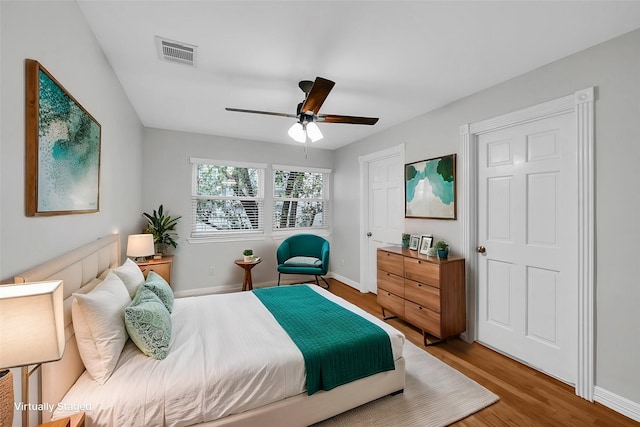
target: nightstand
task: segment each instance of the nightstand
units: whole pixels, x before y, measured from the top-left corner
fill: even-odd
[[[173,256],[164,256],[159,259],[149,259],[143,262],[137,262],[137,263],[146,278],[149,272],[153,271],[165,279],[170,286],[171,282],[171,272],[172,266]]]
[[[57,420],[51,421],[38,425],[38,427],[84,427],[85,417],[85,412],[80,412],[64,418]]]

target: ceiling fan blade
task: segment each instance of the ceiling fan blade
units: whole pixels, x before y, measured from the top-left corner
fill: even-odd
[[[317,76],[312,87],[301,109],[301,112],[313,111],[316,115],[335,84],[335,82]]]
[[[233,112],[251,113],[256,114],[270,115],[277,116],[295,118],[299,117],[298,116],[294,114],[283,113],[264,111],[254,110],[242,109],[232,108],[226,107],[225,110]]]
[[[317,116],[317,122],[336,123],[355,124],[368,125],[372,125],[376,124],[379,118],[351,116],[337,115],[326,114],[328,115],[321,115]]]

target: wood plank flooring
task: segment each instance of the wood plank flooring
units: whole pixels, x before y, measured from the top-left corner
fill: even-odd
[[[457,426],[636,426],[640,424],[598,403],[592,403],[576,396],[574,388],[502,355],[477,343],[469,344],[459,339],[453,339],[433,346],[423,347],[421,331],[398,318],[387,321],[402,332],[413,343],[474,380],[499,396],[499,402],[455,424]],[[331,286],[330,291],[381,319],[381,309],[378,305],[374,294],[363,294],[349,286],[334,279],[328,279]]]

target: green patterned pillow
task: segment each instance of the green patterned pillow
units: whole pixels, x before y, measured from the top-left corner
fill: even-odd
[[[172,312],[174,301],[174,297],[173,292],[169,284],[165,281],[163,277],[153,271],[150,271],[143,286],[154,292],[158,297],[162,301],[166,307],[169,313],[173,313]]]
[[[155,359],[161,360],[167,357],[172,330],[171,317],[166,307],[154,292],[144,287],[140,287],[137,292],[131,304],[125,308],[125,312],[124,316],[126,329],[131,339],[144,354]]]

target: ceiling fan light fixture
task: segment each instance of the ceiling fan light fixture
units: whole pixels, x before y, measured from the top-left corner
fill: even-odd
[[[315,142],[323,138],[323,135],[316,123],[312,122],[311,122],[306,125],[306,130],[308,137],[312,140],[310,141]]]
[[[307,135],[305,130],[302,124],[298,122],[297,122],[292,125],[288,131],[289,136],[293,139],[298,142],[303,143],[306,141],[306,137]]]

